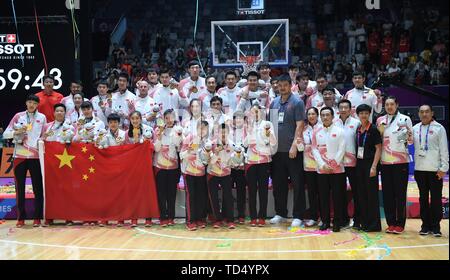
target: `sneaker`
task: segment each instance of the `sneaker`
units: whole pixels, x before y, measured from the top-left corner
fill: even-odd
[[[66,226],[72,226],[73,225],[73,221],[69,220],[66,220],[65,222]]]
[[[17,229],[18,228],[23,228],[21,227],[25,226],[25,221],[23,220],[18,220],[16,224]]]
[[[166,220],[160,220],[160,226],[163,227],[167,227],[168,225],[168,221]]]
[[[442,232],[441,234],[440,230],[434,230],[432,234],[433,234],[434,237],[442,237]]]
[[[131,227],[137,227],[138,225],[138,220],[136,219],[132,219],[131,222]]]
[[[328,224],[322,223],[322,224],[319,229],[320,231],[324,231],[329,230],[327,229],[331,226]]]
[[[256,227],[257,225],[257,221],[258,220],[254,219],[250,221],[250,226],[252,227]]]
[[[298,219],[293,219],[292,224],[291,222],[291,227],[301,227],[303,223],[302,224],[302,220]]]
[[[228,229],[235,229],[235,224],[233,222],[229,222],[227,226],[228,226]]]
[[[168,222],[168,226],[174,226],[175,224],[174,219],[169,219]]]
[[[88,224],[91,226],[96,226],[97,224],[97,222],[93,221],[92,221]]]
[[[197,227],[201,228],[202,229],[206,228],[206,223],[203,221],[197,221],[196,223]]]
[[[151,227],[153,224],[152,220],[150,219],[146,219],[145,223],[145,227]]]
[[[196,231],[197,229],[196,225],[193,223],[190,223],[186,224],[186,226],[187,230],[192,231]]]
[[[239,224],[245,224],[245,218],[239,218],[238,221]]]
[[[341,227],[339,225],[335,224],[336,225],[333,225],[332,231],[335,232],[340,232]]]
[[[222,222],[218,221],[217,221],[213,224],[213,228],[217,229],[221,227],[222,226]]]
[[[101,221],[99,224],[100,227],[104,227],[109,225],[108,221]]]
[[[394,231],[395,227],[393,226],[388,226],[388,228],[384,231],[387,233],[394,233]]]
[[[89,221],[83,221],[82,224],[84,226],[89,226],[90,222],[89,224]]]
[[[424,236],[425,236],[432,233],[428,228],[424,227],[423,226],[419,232],[419,235]]]
[[[323,226],[323,222],[321,221],[319,221],[317,225],[319,226],[317,227],[322,227]]]
[[[33,222],[33,227],[40,227],[41,225],[41,220],[39,219],[35,219]]]
[[[404,228],[399,226],[396,226],[394,229],[393,233],[396,234],[400,234],[404,232]]]
[[[258,226],[260,227],[264,227],[266,223],[265,220],[266,219],[259,219],[258,222]]]
[[[123,220],[121,221],[117,221],[119,222],[115,225],[118,227],[123,227],[124,225],[124,221]]]
[[[315,220],[309,219],[311,220],[307,220],[305,223],[305,224],[307,227],[311,227],[315,225],[316,225],[317,222]]]
[[[45,219],[44,224],[41,226],[46,227],[47,227],[51,225],[53,225],[53,219]]]
[[[278,215],[275,215],[270,221],[271,224],[278,224],[285,221],[286,220],[282,217]]]
[[[343,230],[351,228],[349,220],[347,223],[347,221],[345,222],[341,225],[340,229],[344,229]]]

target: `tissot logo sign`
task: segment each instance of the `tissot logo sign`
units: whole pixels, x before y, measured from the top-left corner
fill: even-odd
[[[21,59],[21,56],[25,56],[26,59],[34,59],[34,57],[30,56],[32,53],[32,49],[34,48],[34,44],[17,44],[17,38],[16,34],[0,34],[0,60],[5,59]]]
[[[11,44],[15,44],[16,42],[16,34],[0,34],[0,44],[7,44],[5,43]]]

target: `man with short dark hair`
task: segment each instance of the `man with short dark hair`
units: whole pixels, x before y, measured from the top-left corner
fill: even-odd
[[[165,112],[166,110],[171,109],[175,110],[175,114],[178,121],[178,116],[181,115],[178,110],[183,108],[187,108],[189,104],[188,98],[180,91],[176,88],[171,87],[171,83],[172,75],[169,69],[162,69],[160,72],[160,78],[162,86],[156,90],[153,97],[156,104],[160,105],[161,112]]]
[[[432,234],[436,237],[441,237],[440,224],[442,217],[442,201],[441,203],[443,184],[443,179],[449,168],[449,160],[447,136],[445,128],[433,119],[434,113],[431,105],[422,105],[419,109],[419,117],[421,121],[413,127],[413,133],[415,153],[415,171],[414,176],[419,188],[420,194],[420,214],[422,221],[422,226],[420,231],[420,235]],[[429,198],[431,193],[431,205]]]
[[[128,129],[129,125],[129,114],[135,110],[134,104],[136,99],[136,95],[135,95],[127,89],[128,85],[129,77],[127,73],[120,73],[118,80],[118,91],[112,94],[111,100],[108,100],[108,106],[106,107],[105,114],[107,116],[112,113],[117,113],[121,118],[121,126],[124,130]]]
[[[102,80],[97,83],[97,89],[98,95],[95,96],[90,100],[93,105],[94,110],[94,114],[101,120],[106,124],[107,120],[105,113],[106,113],[106,108],[108,104],[108,85],[107,81],[103,80]]]
[[[204,112],[208,111],[210,108],[210,102],[213,97],[217,95],[216,89],[217,85],[216,78],[213,76],[208,76],[205,80],[207,89],[205,92],[205,94],[201,97],[203,104],[202,108]]]
[[[316,78],[317,87],[317,91],[312,94],[312,95],[308,97],[306,104],[306,108],[314,107],[318,108],[322,107],[324,102],[323,100],[322,91],[326,88],[328,87],[328,82],[325,74],[323,73],[319,73]],[[336,105],[342,98],[342,96],[338,90],[334,88],[335,94],[335,99]]]
[[[27,216],[25,212],[25,185],[26,175],[29,170],[31,176],[34,196],[34,203],[33,226],[38,228],[41,224],[41,220],[43,217],[43,186],[41,168],[39,160],[38,147],[38,140],[44,135],[44,127],[46,123],[46,117],[37,110],[40,100],[36,95],[29,95],[26,100],[26,111],[18,113],[13,117],[3,135],[4,139],[12,139],[15,144],[13,158],[14,174],[16,185],[16,197],[18,213],[16,227],[23,227],[25,224],[25,220]],[[51,89],[50,83],[47,82],[46,89]]]
[[[86,142],[88,143],[93,142],[97,135],[100,130],[105,128],[105,124],[97,117],[93,116],[93,107],[92,103],[88,101],[84,101],[81,105],[81,110],[83,115],[80,117],[76,125],[76,134],[74,138],[74,142]]]
[[[66,112],[72,111],[73,110],[75,106],[73,100],[73,98],[74,94],[79,93],[83,91],[83,87],[81,81],[72,81],[70,84],[70,88],[69,86],[70,91],[69,95],[63,98],[62,97],[61,103],[65,105],[66,109]]]
[[[345,99],[338,102],[339,118],[334,122],[344,130],[345,146],[344,164],[346,177],[347,177],[351,187],[354,205],[353,224],[354,229],[361,229],[360,207],[358,199],[358,186],[356,181],[357,177],[356,170],[356,162],[357,158],[355,141],[357,128],[360,126],[360,121],[357,119],[351,116],[351,111],[352,105],[350,101]],[[347,195],[345,192],[343,199],[344,203],[343,212],[343,227],[350,227],[348,211],[348,206]]]
[[[305,110],[303,101],[291,92],[292,85],[290,77],[286,74],[278,77],[278,84],[280,95],[271,103],[270,107],[271,119],[278,121],[278,147],[273,159],[272,165],[273,191],[276,215],[269,221],[273,224],[277,224],[284,221],[287,218],[288,212],[287,206],[288,202],[288,178],[290,178],[292,183],[294,195],[293,200],[293,216],[292,227],[300,227],[304,218],[306,204],[303,173],[303,151],[299,151],[297,147],[297,141],[302,142],[302,135],[305,117]]]
[[[54,121],[53,110],[54,112],[53,106],[58,103],[60,103],[63,98],[63,96],[61,93],[54,91],[54,80],[53,76],[48,75],[43,77],[43,81],[44,89],[36,94],[40,101],[39,101],[37,110],[41,113],[45,115],[48,122]]]
[[[373,115],[373,111],[380,113],[382,109],[382,99],[381,94],[379,90],[373,90],[365,86],[365,74],[366,73],[362,72],[354,71],[352,80],[355,87],[351,90],[346,93],[344,98],[350,101],[352,105],[352,116],[357,118],[356,111],[357,107],[362,104],[366,104],[372,107],[372,113],[370,119],[372,120]]]
[[[241,89],[239,93],[239,101],[237,109],[244,112],[248,112],[253,103],[257,100],[258,103],[265,108],[268,108],[270,105],[270,98],[267,92],[262,90],[258,89],[259,84],[258,79],[259,81],[259,74],[254,71],[250,71],[247,76],[247,81],[248,85]]]
[[[238,78],[237,74],[233,71],[228,71],[225,75],[225,82],[226,86],[218,90],[217,94],[222,98],[223,102],[224,112],[228,114],[231,110],[231,114],[236,110],[238,102],[238,94],[240,90],[241,89],[237,86]]]
[[[193,59],[188,65],[189,77],[180,81],[179,86],[179,91],[190,100],[194,99],[198,99],[205,93],[206,89],[206,82],[204,77],[200,77],[200,73],[201,69],[199,62]]]
[[[320,214],[322,222],[321,230],[327,230],[330,226],[331,221],[330,216],[330,190],[332,193],[332,197],[334,209],[333,228],[333,232],[339,232],[342,224],[343,204],[343,198],[345,191],[345,171],[344,167],[345,141],[343,129],[333,123],[334,113],[332,107],[325,107],[320,110],[321,121],[323,125],[315,128],[313,133],[312,146],[312,152],[317,163],[320,209]]]

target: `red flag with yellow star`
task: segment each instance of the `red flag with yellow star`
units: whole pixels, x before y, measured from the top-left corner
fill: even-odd
[[[56,142],[45,142],[44,166],[45,190],[45,219],[85,220],[90,221],[139,219],[155,217],[159,217],[159,212],[154,175],[152,169],[152,156],[154,148],[152,143],[146,142],[142,144],[126,145],[99,149],[92,144],[74,143],[67,145]]]

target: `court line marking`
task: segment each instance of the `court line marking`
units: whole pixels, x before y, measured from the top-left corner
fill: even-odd
[[[5,243],[21,245],[27,245],[41,247],[46,247],[57,248],[85,250],[108,251],[118,251],[147,252],[170,253],[223,253],[227,254],[246,253],[312,253],[335,252],[362,251],[386,250],[386,248],[380,247],[365,248],[349,249],[327,249],[305,250],[276,250],[272,251],[266,250],[241,250],[229,251],[221,250],[223,251],[191,250],[181,250],[159,249],[149,249],[127,248],[104,248],[98,247],[76,246],[67,245],[45,244],[40,243],[26,242],[7,240],[0,240],[0,242]],[[422,245],[404,246],[390,247],[391,250],[398,249],[410,249],[419,248],[438,247],[442,247],[449,246],[449,242],[444,244],[434,244]]]
[[[193,240],[200,241],[263,241],[278,240],[293,239],[309,237],[318,236],[322,236],[319,234],[315,234],[296,236],[279,237],[269,238],[218,238],[198,237],[178,236],[159,233],[148,231],[143,229],[137,228],[136,230],[142,233],[149,234],[157,236],[162,237],[177,239]]]

